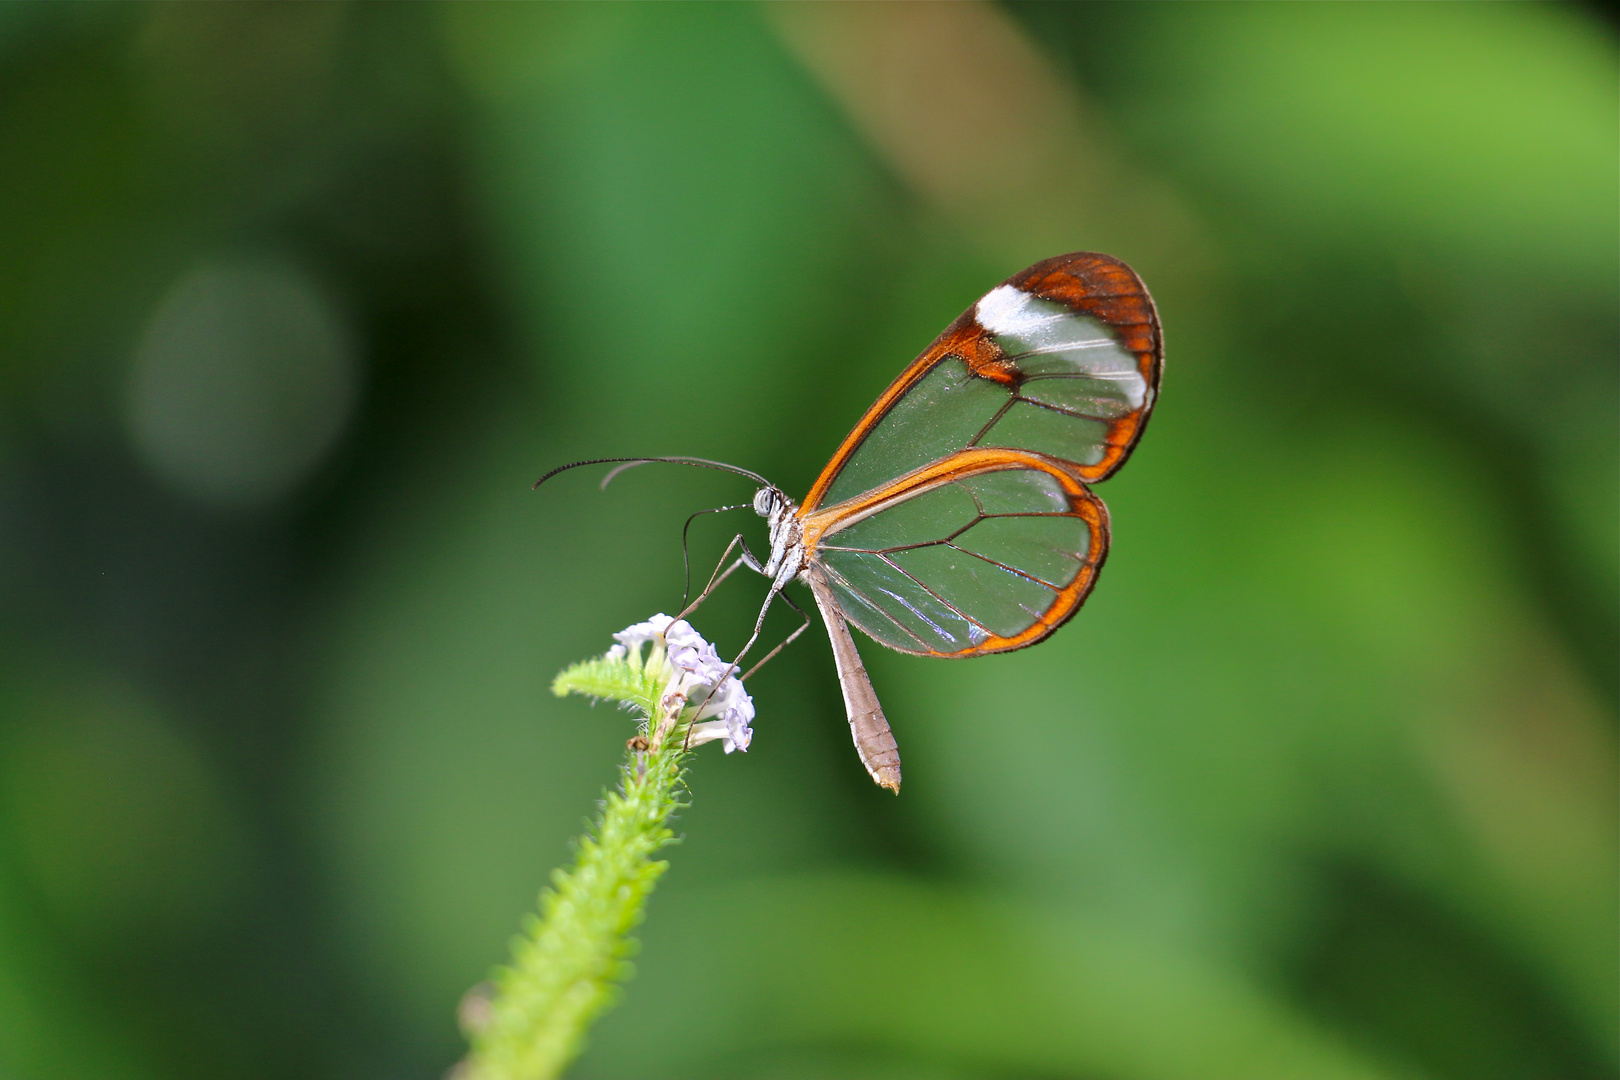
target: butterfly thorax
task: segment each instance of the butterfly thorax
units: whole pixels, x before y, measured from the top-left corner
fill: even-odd
[[[769,524],[771,553],[761,572],[779,589],[783,587],[803,570],[806,562],[806,551],[803,538],[803,526],[795,512],[797,508],[793,501],[781,491],[773,487],[765,487],[757,492],[752,506],[760,516],[766,518]]]

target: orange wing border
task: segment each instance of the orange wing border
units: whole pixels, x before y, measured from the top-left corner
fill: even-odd
[[[898,503],[948,483],[985,473],[1015,469],[1033,469],[1057,478],[1068,499],[1071,514],[1087,522],[1092,542],[1073,581],[1058,592],[1050,606],[1026,630],[1012,636],[993,635],[970,648],[954,652],[891,648],[913,655],[943,658],[963,658],[1017,650],[1042,641],[1072,617],[1086,599],[1107,556],[1111,538],[1110,520],[1106,506],[1079,476],[1074,463],[1031,451],[996,448],[969,448],[932,463],[865,494],[815,513],[801,514],[807,561],[813,562],[822,537]]]
[[[1145,285],[1131,268],[1116,258],[1100,253],[1078,252],[1046,259],[1002,282],[1039,298],[1063,304],[1077,313],[1096,319],[1119,334],[1121,344],[1134,355],[1149,391],[1143,407],[1113,421],[1104,439],[1108,450],[1096,465],[1064,464],[1086,482],[1101,482],[1123,465],[1143,433],[1157,397],[1162,369],[1162,334],[1157,310]],[[961,357],[973,374],[1012,386],[1019,378],[992,337],[976,321],[977,302],[953,322],[885,390],[839,446],[801,504],[801,516],[814,512],[849,458],[911,388],[946,357]]]

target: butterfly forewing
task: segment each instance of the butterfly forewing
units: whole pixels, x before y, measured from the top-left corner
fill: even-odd
[[[954,452],[975,447],[1002,447],[1032,450],[1072,463],[1081,480],[1099,481],[1122,465],[1146,423],[1157,391],[1162,349],[1157,317],[1144,286],[1129,268],[1109,256],[1082,253],[1045,260],[992,290],[954,323],[890,386],[841,445],[805,500],[805,513],[851,500]]]
[[[1109,544],[1106,508],[1085,486],[1119,469],[1143,431],[1157,393],[1162,351],[1157,314],[1143,284],[1127,266],[1106,255],[1079,253],[1043,261],[994,288],[959,318],[895,380],[842,443],[798,510],[809,554],[846,619],[880,642],[902,651],[937,656],[968,656],[1023,647],[1043,638],[1072,614],[1089,590]]]
[[[846,618],[879,642],[901,651],[938,656],[961,656],[1017,648],[1043,637],[1070,615],[1083,598],[1107,549],[1107,519],[1103,506],[1061,462],[1018,451],[968,450],[918,471],[901,481],[807,519],[807,533],[816,538],[815,555]]]
[[[1003,384],[972,375],[964,359],[947,354],[918,378],[853,453],[828,490],[824,502],[829,505],[857,497],[911,471],[966,447],[978,433],[991,426],[1011,399]]]

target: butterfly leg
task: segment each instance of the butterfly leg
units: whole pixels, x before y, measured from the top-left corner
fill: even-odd
[[[753,631],[746,643],[736,656],[731,666],[731,670],[735,671],[740,665],[743,658],[751,649],[756,642],[762,631],[763,625],[771,605],[776,598],[782,595],[780,587],[773,583],[762,606]]]
[[[733,510],[748,508],[752,504],[736,504],[715,508],[700,510],[689,516],[682,530],[682,548],[685,583],[682,603],[684,607],[690,598],[690,585],[691,581],[688,537],[690,526],[698,517],[708,514],[726,512]]]
[[[763,624],[767,615],[772,602],[780,593],[780,587],[773,583],[762,606],[753,631],[747,642],[739,652],[703,701],[693,703],[700,709],[707,702],[708,697],[712,697],[739,668],[743,658],[752,647],[762,632]],[[750,557],[752,553],[747,553],[744,557]],[[727,571],[728,575],[736,564]],[[739,536],[736,540],[741,541],[743,537]],[[740,558],[737,563],[741,563],[744,559]],[[690,730],[687,736],[690,740]],[[746,546],[744,542],[745,552],[746,554]],[[729,547],[727,552],[729,556]]]
[[[705,587],[699,595],[684,607],[676,617],[683,619],[698,608],[705,599],[728,577],[741,566],[747,566],[757,572],[761,572],[761,565],[750,549],[742,534],[738,534],[727,547]],[[743,553],[722,572],[721,568],[740,544]]]
[[[742,676],[741,680],[745,682],[769,661],[809,628],[811,620],[807,613],[794,602],[785,592],[779,593],[781,600],[800,615],[803,621],[801,625]]]

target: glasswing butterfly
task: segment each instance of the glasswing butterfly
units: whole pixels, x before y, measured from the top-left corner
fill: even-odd
[[[810,618],[782,590],[795,579],[809,586],[829,632],[856,750],[876,784],[898,792],[901,776],[898,748],[847,627],[852,624],[883,646],[922,657],[963,658],[1019,649],[1043,640],[1074,614],[1092,587],[1109,548],[1107,507],[1088,487],[1119,470],[1143,433],[1157,395],[1162,365],[1162,337],[1156,309],[1145,286],[1129,266],[1105,254],[1075,253],[1044,260],[999,284],[956,320],[893,381],[842,442],[800,505],[757,473],[723,463],[685,457],[595,459],[556,468],[535,484],[580,464],[619,463],[602,484],[627,467],[658,461],[717,468],[747,476],[761,485],[750,506],[770,524],[770,556],[760,561],[738,534],[719,565],[688,613],[740,565],[769,577],[769,593],[737,665],[756,642],[772,601],[780,596],[805,622],[759,663],[767,661],[807,628]]]

